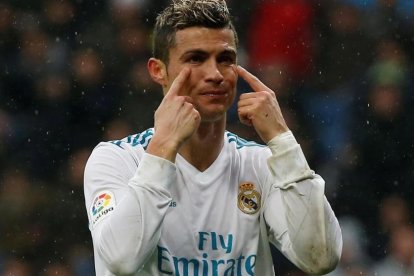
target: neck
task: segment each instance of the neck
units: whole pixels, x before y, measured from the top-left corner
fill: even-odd
[[[179,150],[179,154],[200,171],[206,170],[216,159],[220,153],[222,148],[224,139],[225,123],[225,117],[224,119],[214,122],[202,122],[197,130],[189,139]]]

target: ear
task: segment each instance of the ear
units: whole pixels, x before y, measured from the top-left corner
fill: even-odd
[[[160,60],[155,58],[151,58],[148,60],[147,67],[150,75],[154,81],[162,86],[162,87],[166,87],[168,84],[167,72],[165,64]]]

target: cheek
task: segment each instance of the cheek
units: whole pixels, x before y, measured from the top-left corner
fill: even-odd
[[[237,82],[238,76],[236,72],[233,67],[229,66],[226,66],[222,71],[222,73],[225,79],[228,83],[230,87],[234,87],[235,89]]]

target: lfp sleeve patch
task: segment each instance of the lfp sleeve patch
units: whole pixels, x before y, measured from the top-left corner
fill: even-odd
[[[112,192],[108,191],[100,191],[94,199],[91,207],[90,212],[92,223],[92,227],[94,226],[100,221],[114,210],[115,204],[115,198]]]

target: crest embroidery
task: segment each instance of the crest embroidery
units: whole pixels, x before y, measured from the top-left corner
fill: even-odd
[[[245,182],[246,183],[242,183],[239,187],[238,202],[238,208],[243,212],[247,214],[253,214],[257,213],[260,209],[261,205],[261,197],[260,193],[256,191],[256,188],[254,184]]]

